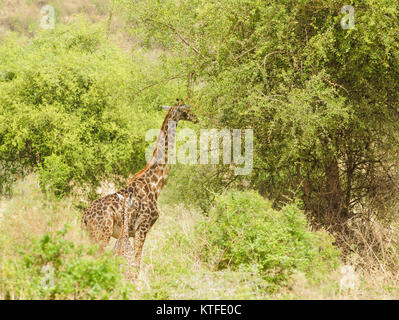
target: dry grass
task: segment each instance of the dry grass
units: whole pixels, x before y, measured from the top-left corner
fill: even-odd
[[[35,176],[31,175],[22,181],[20,180],[16,186],[14,196],[10,199],[6,199],[2,200],[3,212],[1,228],[2,234],[7,234],[11,241],[22,242],[32,238],[32,236],[40,236],[48,232],[53,232],[62,229],[65,224],[71,224],[70,232],[67,235],[67,239],[79,243],[87,243],[87,238],[85,234],[80,231],[80,220],[72,201],[58,200],[50,196],[44,196],[40,191],[38,181]]]
[[[254,273],[227,270],[215,271],[199,258],[199,241],[195,237],[194,230],[196,223],[203,218],[200,212],[194,209],[189,210],[180,205],[169,205],[162,201],[160,218],[149,233],[144,248],[142,269],[131,299],[395,299],[399,297],[398,280],[390,277],[379,270],[369,271],[349,268],[339,269],[327,275],[317,283],[310,281],[301,273],[295,274],[289,286],[272,295],[266,293],[267,283]],[[7,242],[10,248],[15,247],[15,243],[21,243],[34,236],[40,236],[47,232],[61,229],[66,223],[71,226],[66,237],[74,243],[88,245],[87,237],[80,224],[80,214],[74,206],[73,199],[56,200],[40,193],[36,176],[30,176],[17,183],[13,197],[1,200],[1,239],[3,244],[2,257],[15,255],[12,251],[7,249]],[[113,241],[107,248],[112,251]],[[4,293],[0,291],[0,298],[4,298]],[[349,283],[346,287],[343,283]]]
[[[343,252],[342,257],[343,262],[350,265],[354,268],[358,281],[355,290],[349,290],[338,296],[338,298],[353,299],[399,299],[399,279],[398,274],[399,268],[398,243],[398,230],[396,225],[392,223],[384,225],[371,215],[362,214],[355,217],[347,221],[341,227],[340,232],[336,232],[335,236]]]

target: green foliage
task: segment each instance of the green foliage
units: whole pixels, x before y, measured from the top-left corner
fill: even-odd
[[[120,50],[108,43],[97,27],[83,24],[75,27],[61,27],[52,33],[43,33],[31,41],[22,45],[11,40],[0,47],[0,59],[6,63],[1,68],[14,71],[16,77],[11,81],[0,83],[1,99],[0,117],[4,120],[0,129],[0,158],[6,162],[18,162],[26,168],[39,169],[41,183],[43,187],[49,186],[61,195],[68,192],[71,187],[70,182],[79,185],[86,183],[95,185],[103,178],[119,175],[125,176],[130,172],[135,171],[143,162],[142,158],[144,146],[142,139],[128,122],[126,116],[127,102],[119,92],[127,89],[128,79],[121,75],[126,73],[123,63],[128,60]],[[23,64],[15,62],[21,59],[25,60]]]
[[[61,156],[51,155],[46,157],[43,164],[39,170],[39,178],[42,186],[50,186],[56,194],[61,194],[70,190],[70,186],[68,184],[72,177],[71,173],[71,169],[68,165],[63,162]]]
[[[304,200],[304,205],[320,223],[327,223],[351,216],[359,205],[375,204],[377,196],[384,196],[385,201],[395,202],[394,192],[388,200],[384,187],[397,172],[389,169],[396,160],[398,142],[399,60],[398,16],[399,4],[396,0],[373,1],[354,1],[350,4],[355,8],[355,29],[342,29],[340,22],[344,15],[339,11],[347,2],[326,0],[276,1],[247,0],[243,1],[141,1],[121,0],[133,26],[132,31],[142,36],[144,43],[160,46],[173,52],[174,60],[165,60],[187,73],[194,72],[196,83],[194,90],[204,124],[214,128],[254,128],[254,170],[249,178],[253,186],[270,199],[281,201],[292,191]]]
[[[179,90],[178,84],[159,81],[159,77],[169,77],[169,70],[159,68],[157,62],[148,58],[143,50],[134,50],[131,59],[105,35],[102,25],[90,25],[83,20],[70,25],[57,24],[56,30],[43,31],[31,40],[7,39],[0,46],[0,70],[3,76],[0,84],[0,160],[4,167],[13,166],[19,175],[23,175],[26,170],[39,172],[42,189],[49,188],[61,196],[69,192],[74,186],[87,187],[93,191],[100,182],[106,179],[121,183],[129,175],[140,169],[145,163],[145,129],[159,127],[163,114],[158,111],[159,106],[175,100]],[[10,180],[11,171],[7,169],[3,173],[9,177],[1,180],[4,189]],[[145,89],[150,82],[151,92]]]
[[[176,164],[170,172],[165,189],[162,191],[160,201],[170,204],[175,203],[182,203],[189,207],[194,206],[199,208],[204,212],[208,212],[213,204],[215,196],[223,191],[225,181],[220,177],[221,175],[219,171],[212,165],[184,165]]]
[[[65,238],[67,227],[62,230],[54,232],[48,232],[38,238],[32,238],[25,245],[16,247],[19,258],[15,260],[3,258],[2,276],[1,285],[4,291],[14,292],[14,298],[35,299],[108,299],[112,298],[127,299],[132,292],[132,286],[124,282],[120,269],[120,263],[112,254],[106,253],[98,257],[94,257],[97,247],[77,245]]]
[[[236,270],[243,269],[255,269],[269,284],[269,290],[273,290],[288,280],[290,275],[295,271],[302,271],[311,275],[318,272],[330,271],[338,265],[338,251],[331,245],[331,238],[327,237],[322,233],[313,233],[307,230],[306,218],[294,203],[279,210],[274,210],[269,202],[254,191],[238,192],[230,191],[216,198],[214,209],[210,213],[208,219],[199,225],[198,232],[205,238],[202,253],[205,259],[214,263],[217,269],[231,268]]]

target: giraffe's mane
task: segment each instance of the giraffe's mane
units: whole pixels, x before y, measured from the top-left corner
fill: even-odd
[[[140,176],[146,172],[149,168],[151,164],[151,160],[149,160],[144,168],[140,170],[136,173],[134,175],[128,182],[128,186],[129,185],[133,182]],[[176,107],[174,106],[172,106],[165,117],[161,127],[161,131],[160,134],[162,133],[165,128],[167,121],[169,118],[173,109]],[[151,159],[155,156],[158,149],[158,146],[156,146],[153,152],[153,155]],[[159,140],[159,135],[158,138]]]

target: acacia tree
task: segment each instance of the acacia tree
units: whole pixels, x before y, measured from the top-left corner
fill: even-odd
[[[377,202],[388,204],[395,198],[396,185],[394,179],[397,166],[399,110],[398,98],[399,88],[399,3],[395,0],[374,1],[370,0],[351,2],[354,9],[354,28],[343,28],[340,23],[345,15],[340,12],[346,1],[313,0],[283,1],[246,0],[144,1],[123,0],[135,33],[147,45],[155,45],[174,54],[165,56],[165,63],[174,64],[177,71],[195,75],[197,85],[195,93],[205,123],[214,127],[253,128],[255,136],[254,170],[250,178],[253,186],[266,196],[278,201],[284,199],[291,191],[302,198],[305,208],[315,222],[329,225],[344,221],[363,210],[361,206],[374,204],[373,211],[378,209]]]

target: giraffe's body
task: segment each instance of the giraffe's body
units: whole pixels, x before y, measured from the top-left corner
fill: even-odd
[[[89,232],[90,237],[94,242],[99,243],[102,249],[108,244],[111,237],[119,239],[116,244],[115,249],[119,255],[123,256],[128,260],[129,264],[134,264],[139,269],[142,250],[147,233],[158,218],[159,212],[157,205],[157,201],[161,190],[165,183],[170,169],[167,163],[169,146],[173,149],[175,138],[176,125],[179,120],[186,120],[191,121],[195,120],[195,116],[191,113],[189,107],[184,105],[178,105],[170,108],[164,120],[158,140],[152,157],[144,168],[138,172],[131,178],[126,187],[116,193],[101,198],[94,201],[85,212],[83,216],[83,220]],[[133,249],[129,248],[129,237],[134,238],[134,244]],[[121,235],[123,215],[125,219],[124,229],[126,232]],[[124,210],[124,201],[126,201],[126,210]],[[131,199],[129,202],[125,199]]]
[[[132,188],[124,188],[116,193],[105,196],[94,201],[93,202],[84,214],[82,219],[89,232],[90,239],[94,242],[99,243],[102,249],[107,245],[111,237],[118,238],[121,232],[122,221],[122,217],[121,213],[123,208],[124,199],[129,193],[134,196]],[[133,205],[126,204],[128,212],[135,214],[134,206],[136,204],[136,199]],[[135,236],[130,223],[129,234],[131,236]]]

